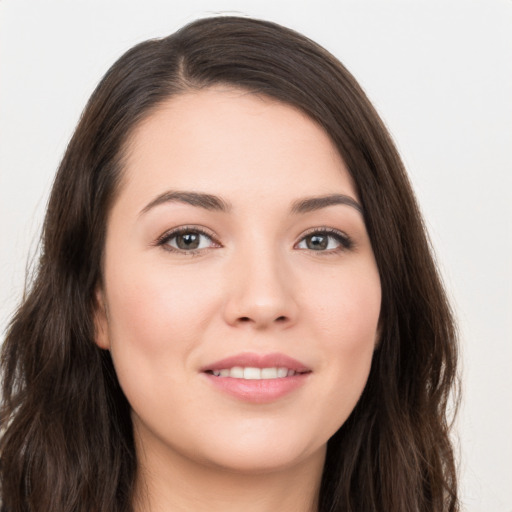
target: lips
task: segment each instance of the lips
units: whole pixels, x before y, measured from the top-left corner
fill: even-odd
[[[312,370],[299,361],[283,354],[277,353],[263,355],[251,353],[243,353],[214,362],[202,368],[201,372],[216,389],[235,397],[240,400],[256,403],[265,403],[277,400],[298,388],[306,382]]]

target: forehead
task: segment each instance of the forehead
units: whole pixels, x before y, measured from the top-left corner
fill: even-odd
[[[298,109],[264,96],[227,87],[209,89],[182,94],[165,101],[134,130],[128,142],[125,157],[123,188],[132,195],[137,195],[141,200],[162,192],[166,188],[202,191],[222,196],[264,198],[280,196],[285,200],[294,196],[334,193],[348,193],[356,197],[355,187],[342,159],[327,133],[315,122]]]

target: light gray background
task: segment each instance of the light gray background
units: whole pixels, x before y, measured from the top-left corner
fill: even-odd
[[[512,0],[410,0],[252,1],[248,0],[128,1],[96,0],[80,1],[0,0],[0,329],[4,332],[10,315],[22,293],[28,253],[34,253],[52,178],[85,102],[103,73],[127,48],[144,39],[166,35],[195,18],[220,12],[240,13],[276,21],[310,36],[340,58],[360,81],[388,125],[409,170],[436,249],[440,265],[461,325],[464,400],[457,424],[463,506],[469,512],[512,512],[512,221]]]

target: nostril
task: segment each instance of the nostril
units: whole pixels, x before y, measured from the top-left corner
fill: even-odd
[[[239,317],[238,321],[243,323],[247,323],[252,322],[251,318],[246,316],[242,316],[244,317]],[[285,316],[280,316],[275,319],[276,322],[282,323],[287,321],[287,317]]]

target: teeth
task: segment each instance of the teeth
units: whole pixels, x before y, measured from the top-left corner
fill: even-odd
[[[273,379],[277,378],[278,374],[277,372],[277,368],[262,368],[260,374],[261,372],[261,378],[264,379]]]
[[[243,378],[247,380],[260,380],[262,377],[262,373],[261,369],[257,368],[246,367],[243,371]]]
[[[244,369],[241,367],[234,367],[230,369],[230,374],[229,376],[233,378],[244,378]]]
[[[218,377],[228,377],[249,380],[261,380],[283,378],[293,376],[297,373],[293,370],[282,367],[259,368],[249,367],[234,367],[229,369],[213,370],[212,374]]]
[[[277,371],[277,377],[280,378],[286,377],[288,374],[288,369],[286,368],[278,368]]]

